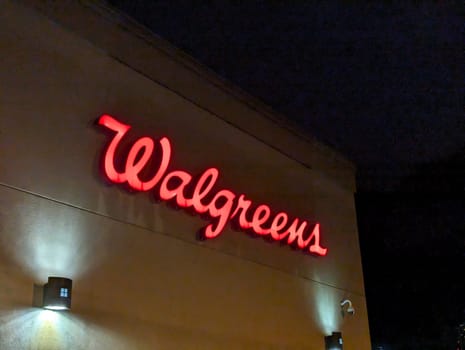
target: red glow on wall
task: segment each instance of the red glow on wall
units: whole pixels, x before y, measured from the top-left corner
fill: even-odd
[[[215,168],[207,168],[193,184],[193,176],[186,171],[178,170],[167,172],[171,157],[171,145],[166,136],[155,142],[151,137],[141,137],[133,143],[121,168],[117,170],[114,162],[122,157],[117,155],[121,142],[131,127],[108,115],[103,115],[99,118],[98,123],[115,133],[105,152],[103,163],[105,175],[111,182],[121,184],[127,183],[130,188],[136,191],[148,191],[153,189],[158,197],[165,201],[174,201],[181,208],[192,208],[197,214],[208,214],[212,222],[203,229],[204,238],[214,238],[220,235],[230,221],[234,221],[241,229],[252,232],[257,235],[269,237],[273,240],[280,241],[317,255],[323,256],[327,254],[327,248],[323,248],[320,244],[320,226],[318,222],[311,225],[307,221],[296,218],[290,220],[288,214],[284,212],[280,212],[274,215],[268,205],[262,204],[254,207],[251,200],[247,199],[244,194],[237,195],[230,190],[222,189],[214,193],[213,189],[219,177],[219,170]],[[157,169],[152,169],[151,163],[156,155],[160,159]],[[147,171],[152,171],[149,180],[142,180],[141,177],[147,177]]]

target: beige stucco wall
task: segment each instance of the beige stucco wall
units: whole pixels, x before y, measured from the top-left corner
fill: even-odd
[[[212,85],[209,73],[202,76],[201,69],[177,62],[168,56],[153,58],[153,48],[146,42],[145,72],[131,64],[131,46],[117,39],[118,32],[109,32],[106,43],[89,40],[90,27],[82,24],[91,16],[102,16],[95,9],[75,2],[63,2],[63,6],[76,6],[80,9],[69,23],[59,2],[53,6],[40,2],[2,1],[0,7],[0,349],[324,349],[323,336],[333,331],[343,331],[346,349],[370,349],[368,323],[353,198],[353,167],[326,147],[299,137],[256,110],[220,85]],[[317,258],[228,229],[218,238],[201,242],[195,239],[195,232],[207,222],[200,218],[152,201],[147,193],[130,194],[117,186],[108,186],[99,171],[99,159],[107,138],[93,122],[104,112],[133,125],[135,133],[170,137],[173,145],[172,167],[198,173],[212,165],[221,170],[219,185],[247,195],[256,203],[264,203],[297,216],[320,221],[322,230],[322,244],[329,248],[328,256]],[[32,307],[33,284],[43,284],[51,274],[73,278],[73,308],[69,313],[53,313]],[[351,298],[357,312],[355,316],[342,318],[338,304],[342,298]],[[172,74],[171,86],[157,78],[157,66],[164,76]],[[114,31],[118,31],[118,25],[102,19]]]

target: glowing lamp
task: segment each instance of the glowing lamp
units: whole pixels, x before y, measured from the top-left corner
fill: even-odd
[[[325,349],[328,350],[343,350],[343,346],[342,333],[340,332],[332,332],[332,335],[326,336],[325,339]]]
[[[67,278],[59,277],[49,277],[48,282],[44,285],[43,290],[43,308],[51,310],[70,310],[71,304],[72,280]]]

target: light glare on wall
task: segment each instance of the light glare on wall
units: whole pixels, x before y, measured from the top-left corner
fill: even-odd
[[[48,277],[48,282],[44,285],[43,292],[43,308],[50,310],[60,311],[63,310],[69,310],[71,306],[72,280],[67,278],[59,277]]]

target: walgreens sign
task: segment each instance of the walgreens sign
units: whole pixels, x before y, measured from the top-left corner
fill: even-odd
[[[323,256],[327,254],[327,248],[320,246],[320,223],[310,223],[299,218],[292,218],[284,211],[273,213],[269,206],[265,204],[256,205],[243,194],[239,194],[227,189],[217,189],[215,185],[219,177],[219,170],[215,168],[208,168],[198,178],[186,171],[180,170],[169,170],[171,155],[171,145],[169,139],[165,137],[158,140],[148,137],[140,137],[130,145],[127,153],[127,135],[131,127],[108,115],[102,115],[98,120],[98,124],[110,131],[113,135],[103,155],[103,167],[106,178],[113,183],[128,186],[133,190],[143,192],[151,191],[159,199],[165,201],[171,201],[181,208],[190,209],[203,216],[207,216],[210,222],[202,231],[202,237],[208,239],[215,238],[223,232],[228,222],[244,231],[285,243],[313,254]]]

